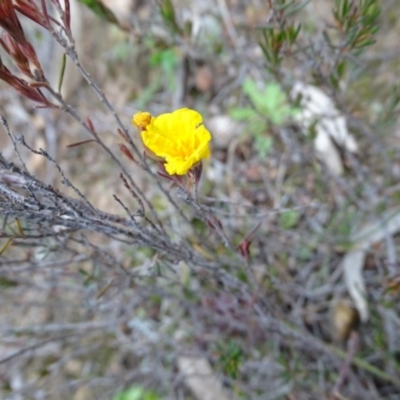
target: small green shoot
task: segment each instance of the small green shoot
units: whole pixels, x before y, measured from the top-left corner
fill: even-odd
[[[114,396],[113,400],[160,400],[160,398],[155,392],[151,391],[145,389],[140,386],[133,386],[126,391],[120,392]]]
[[[175,74],[176,69],[179,63],[179,57],[175,49],[171,48],[157,50],[150,56],[149,63],[151,67],[157,67],[161,68],[163,77],[163,81],[167,82],[168,88],[171,92],[175,90],[176,85]]]
[[[280,224],[283,229],[288,230],[294,228],[297,224],[299,220],[300,216],[299,212],[295,210],[286,210],[280,214]]]
[[[289,118],[297,113],[297,108],[291,106],[287,100],[287,96],[281,87],[277,82],[272,81],[265,85],[263,89],[259,88],[254,80],[250,79],[246,79],[243,84],[242,88],[252,104],[252,107],[239,107],[231,109],[230,114],[235,119],[246,123],[248,133],[254,137],[258,153],[261,158],[265,158],[271,150],[273,145],[273,138],[265,135],[270,125],[280,126],[286,122]]]
[[[219,356],[218,363],[223,372],[228,376],[234,379],[238,378],[241,362],[243,361],[244,355],[241,345],[236,341],[231,339],[226,342],[220,342],[217,348],[217,352]]]

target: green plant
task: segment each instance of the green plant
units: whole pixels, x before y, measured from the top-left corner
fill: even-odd
[[[350,50],[358,54],[360,50],[375,43],[375,35],[379,29],[378,24],[378,19],[380,12],[379,2],[376,0],[361,0],[357,1],[347,0],[336,0],[333,12],[337,28],[339,32],[339,42],[336,46]],[[331,37],[326,32],[326,37],[333,47],[335,46]]]
[[[236,379],[239,373],[240,365],[244,358],[244,353],[240,344],[235,340],[231,339],[226,342],[222,342],[217,345],[218,364],[222,371],[231,378]]]
[[[105,20],[114,24],[118,24],[118,22],[116,18],[110,9],[105,6],[100,0],[77,0],[81,3],[84,4],[94,13],[101,18]]]
[[[296,114],[297,109],[288,103],[286,94],[278,83],[274,81],[268,82],[263,89],[259,88],[254,80],[248,78],[243,82],[242,89],[252,103],[252,107],[238,107],[230,110],[231,116],[235,119],[246,123],[247,130],[250,135],[254,136],[259,157],[266,157],[270,151],[273,145],[273,138],[264,135],[270,125],[281,126],[290,117]]]
[[[259,43],[265,57],[267,70],[274,74],[277,74],[280,65],[284,57],[291,53],[292,48],[295,44],[301,31],[301,25],[291,20],[291,17],[302,9],[308,4],[310,0],[306,0],[299,3],[295,1],[280,0],[270,4],[274,11],[273,16],[273,23],[268,24],[268,27],[261,29],[261,38]]]
[[[294,210],[287,210],[281,213],[280,216],[280,223],[283,229],[287,230],[295,227],[299,221],[300,215],[298,211],[293,209]]]
[[[162,17],[164,22],[169,29],[170,29],[173,34],[181,35],[184,33],[183,32],[177,20],[174,6],[171,0],[161,0],[159,3],[159,8],[161,16]]]
[[[150,55],[149,62],[150,67],[160,68],[162,70],[163,82],[166,81],[169,90],[172,91],[176,88],[175,71],[179,62],[179,56],[174,48],[167,48],[163,49],[157,49]]]
[[[180,60],[177,50],[173,47],[168,47],[165,43],[161,44],[155,42],[154,38],[147,38],[145,41],[146,47],[149,51],[148,61],[149,69],[159,72],[154,75],[147,87],[143,88],[136,101],[137,101],[138,109],[145,108],[155,94],[164,88],[171,92],[175,91],[176,83],[175,72]]]
[[[118,393],[114,396],[113,400],[159,400],[160,398],[155,392],[151,391],[145,389],[140,386],[133,386],[128,389],[124,391]]]

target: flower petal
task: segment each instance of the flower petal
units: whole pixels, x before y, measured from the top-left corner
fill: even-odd
[[[157,117],[151,117],[148,120],[146,115],[140,115],[132,120],[134,124],[140,127],[144,124],[142,120],[150,122],[142,130],[141,135],[144,145],[156,155],[165,159],[165,167],[167,172],[171,175],[175,174],[182,175],[186,174],[191,168],[204,158],[208,158],[210,154],[209,143],[211,136],[210,132],[204,127],[202,117],[198,112],[187,108],[183,108],[170,113],[163,114]]]

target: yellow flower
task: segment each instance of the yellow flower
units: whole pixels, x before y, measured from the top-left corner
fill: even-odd
[[[147,113],[138,113],[133,116],[132,120],[134,124],[142,129],[141,136],[144,144],[146,148],[165,161],[164,166],[169,175],[185,175],[189,170],[203,159],[208,158],[210,154],[209,143],[211,136],[210,132],[204,127],[202,117],[199,113],[191,109],[183,108],[170,113],[162,114],[156,118]]]
[[[139,112],[135,114],[132,119],[132,124],[141,129],[145,129],[152,119],[153,118],[149,112]]]

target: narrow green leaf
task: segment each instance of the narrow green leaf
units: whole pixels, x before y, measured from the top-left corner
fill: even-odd
[[[0,287],[5,288],[11,287],[15,287],[18,286],[19,283],[17,281],[6,278],[7,277],[0,276]]]
[[[299,12],[300,11],[309,4],[311,0],[306,0],[302,2],[301,2],[298,4],[292,5],[294,6],[286,10],[285,15],[286,17],[291,16]]]
[[[18,234],[22,237],[25,236],[20,220],[17,218],[16,217],[15,221],[17,229]]]
[[[181,34],[183,33],[176,19],[175,10],[173,4],[171,0],[161,0],[160,5],[160,12],[166,24],[171,28],[174,33]]]
[[[0,256],[5,252],[11,243],[13,239],[12,238],[8,238],[4,244],[0,247]]]
[[[63,82],[66,66],[66,55],[65,52],[62,56],[62,61],[60,74],[58,86],[58,92],[61,93],[61,90]]]
[[[338,64],[336,70],[337,74],[339,78],[342,78],[344,74],[346,66],[346,61],[344,60],[340,60]]]
[[[105,6],[100,0],[77,0],[81,3],[85,5],[94,13],[101,18],[111,23],[116,24],[118,25],[118,21],[117,19],[110,9]]]

